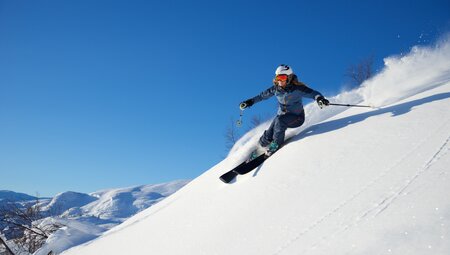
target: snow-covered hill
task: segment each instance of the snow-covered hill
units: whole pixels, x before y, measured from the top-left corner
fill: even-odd
[[[48,216],[39,224],[46,225],[50,223],[57,223],[66,226],[50,236],[45,246],[35,254],[43,254],[47,255],[51,250],[56,253],[60,252],[71,247],[93,239],[100,235],[107,230],[121,223],[131,216],[161,201],[188,183],[187,179],[167,183],[138,186],[134,187],[104,190],[88,194],[70,191],[61,193],[50,199],[40,199],[39,201],[44,216]],[[9,203],[13,202],[20,207],[34,205],[37,198],[25,194],[8,191],[0,191],[0,198]],[[0,225],[0,230],[7,226]]]
[[[44,204],[42,210],[53,216],[60,215],[71,218],[90,217],[117,222],[129,217],[134,214],[145,209],[167,197],[180,188],[189,182],[182,179],[182,181],[175,181],[167,183],[147,185],[125,188],[103,190],[89,194],[70,191],[58,194],[48,202]]]
[[[7,202],[20,202],[27,201],[36,200],[36,197],[31,196],[23,193],[21,193],[5,190],[0,190],[0,204],[2,201]]]
[[[125,188],[103,190],[89,194],[79,193],[70,191],[58,194],[42,209],[53,216],[46,219],[40,224],[47,224],[50,222],[56,222],[65,226],[52,235],[44,246],[36,254],[47,254],[51,251],[58,253],[71,247],[93,239],[97,237],[107,230],[121,223],[128,218],[137,213],[161,201],[175,192],[190,181],[185,180],[179,180],[166,183],[147,185]]]
[[[445,39],[435,47],[414,49],[407,56],[387,58],[384,70],[358,90],[344,93],[331,100],[339,102],[373,104],[382,108],[373,109],[329,107],[322,111],[314,104],[307,105],[308,120],[303,127],[289,131],[290,141],[259,168],[227,185],[217,178],[244,158],[268,124],[266,123],[247,134],[235,147],[227,158],[162,202],[134,216],[90,243],[76,247],[64,253],[68,255],[121,254],[256,254],[362,254],[428,254],[439,255],[450,254],[450,43]]]
[[[43,208],[44,211],[54,212],[53,214],[60,212],[59,214],[68,210],[72,208],[78,208],[88,204],[98,199],[97,198],[87,194],[70,191],[62,193],[55,196],[50,202],[50,203]]]

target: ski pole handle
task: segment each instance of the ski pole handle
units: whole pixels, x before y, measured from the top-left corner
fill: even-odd
[[[240,109],[240,119],[236,122],[238,123],[236,123],[238,127],[241,127],[242,123],[243,112],[246,108],[250,107],[254,104],[254,100],[253,99],[249,99],[245,101],[240,103],[239,107]]]
[[[320,101],[319,100],[318,104],[321,110],[322,109],[325,107],[325,104]]]

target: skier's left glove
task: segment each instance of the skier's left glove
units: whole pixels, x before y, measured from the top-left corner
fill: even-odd
[[[322,96],[318,96],[316,99],[317,102],[320,108],[324,108],[324,107],[329,105],[329,100],[328,100]]]
[[[240,103],[240,109],[243,110],[250,107],[254,104],[254,100],[253,99],[249,99]]]

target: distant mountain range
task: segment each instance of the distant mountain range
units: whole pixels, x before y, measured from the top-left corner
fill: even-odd
[[[36,200],[36,197],[32,196],[22,193],[15,192],[7,190],[0,190],[0,202],[3,201],[8,201],[12,202],[25,201]]]

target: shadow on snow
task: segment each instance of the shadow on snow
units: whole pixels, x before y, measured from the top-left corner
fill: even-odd
[[[413,107],[433,102],[434,101],[442,100],[450,97],[450,92],[448,93],[444,93],[438,94],[420,99],[415,100],[392,106],[350,116],[340,119],[329,121],[314,125],[306,129],[294,137],[293,137],[291,142],[294,142],[309,136],[313,136],[340,129],[352,124],[354,124],[366,120],[367,118],[389,113],[391,113],[391,117],[396,117],[407,113],[411,111]]]

